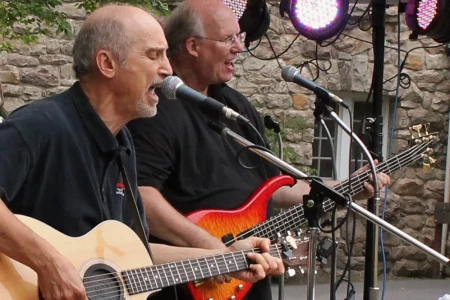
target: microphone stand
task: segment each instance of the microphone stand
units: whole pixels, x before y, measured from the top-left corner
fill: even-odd
[[[243,146],[279,168],[281,170],[298,179],[310,181],[311,190],[309,195],[305,195],[305,201],[303,205],[308,220],[308,224],[314,226],[310,232],[310,247],[308,255],[309,260],[308,273],[307,300],[315,300],[315,282],[317,239],[317,229],[316,224],[317,213],[323,209],[320,202],[323,197],[329,198],[341,206],[348,207],[354,212],[369,221],[396,235],[402,239],[416,247],[436,260],[443,264],[449,264],[450,259],[407,234],[370,212],[353,202],[349,202],[345,197],[333,189],[293,167],[268,151],[262,150],[248,140],[234,132],[222,124],[212,122],[211,127],[225,138],[230,138],[239,144]],[[360,146],[364,149],[366,148],[358,138],[354,139],[360,142]],[[334,112],[331,114],[338,119],[348,129]],[[373,171],[375,171],[373,161],[372,162]]]
[[[374,121],[371,132],[372,136],[372,141],[370,148],[378,157],[382,158],[382,144],[383,140],[382,129],[383,124],[382,109],[384,57],[385,29],[385,24],[386,0],[374,0],[372,8],[373,46],[374,59],[373,82],[373,115]],[[378,300],[381,298],[380,289],[377,285],[378,272],[379,228],[374,224],[369,222],[366,226],[365,270],[364,277],[364,300]],[[367,200],[367,209],[374,214],[380,216],[380,197],[375,197]]]

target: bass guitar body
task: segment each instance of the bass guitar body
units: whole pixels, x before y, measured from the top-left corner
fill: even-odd
[[[295,184],[295,180],[290,176],[284,175],[280,175],[267,180],[255,190],[249,199],[241,206],[235,210],[202,210],[194,212],[188,215],[187,218],[210,233],[214,236],[220,239],[225,236],[227,236],[233,239],[246,230],[266,220],[268,202],[276,190],[283,186],[291,186]],[[243,299],[251,287],[251,283],[240,281],[236,279],[232,279],[230,283],[217,284],[213,281],[195,282],[188,283],[189,292],[195,300],[206,300],[210,299],[219,300],[225,300],[234,299],[239,300]]]

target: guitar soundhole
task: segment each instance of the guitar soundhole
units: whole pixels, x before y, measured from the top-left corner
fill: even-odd
[[[117,271],[111,267],[105,264],[95,264],[88,268],[83,277],[83,281],[89,300],[105,299],[112,300],[124,300],[124,290],[122,282],[119,277]]]

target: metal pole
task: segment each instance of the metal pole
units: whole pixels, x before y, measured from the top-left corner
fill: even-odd
[[[373,78],[373,117],[374,121],[371,133],[372,135],[372,142],[369,147],[378,157],[382,158],[382,144],[383,140],[382,131],[383,122],[382,113],[384,58],[385,28],[385,20],[386,0],[374,0],[372,8],[372,25],[374,61]],[[366,248],[365,263],[364,286],[364,300],[380,300],[380,289],[377,285],[378,269],[379,228],[373,222],[367,222],[366,231]],[[367,200],[367,210],[379,217],[380,204],[380,200],[378,196]]]
[[[308,256],[308,263],[309,263],[307,276],[308,280],[307,293],[307,300],[315,300],[315,288],[316,266],[316,257],[318,241],[317,240],[319,232],[319,228],[315,227],[311,227],[309,230],[309,238],[310,236],[309,243],[310,241]]]

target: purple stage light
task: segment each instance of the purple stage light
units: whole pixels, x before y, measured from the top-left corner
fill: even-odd
[[[436,0],[423,0],[418,3],[417,12],[417,18],[418,26],[424,30],[426,30],[434,19],[437,14],[437,7],[438,1]]]
[[[348,13],[349,1],[347,0],[323,0],[319,1],[315,0],[291,0],[290,3],[289,15],[293,25],[301,35],[313,40],[322,41],[334,36],[346,25]]]

